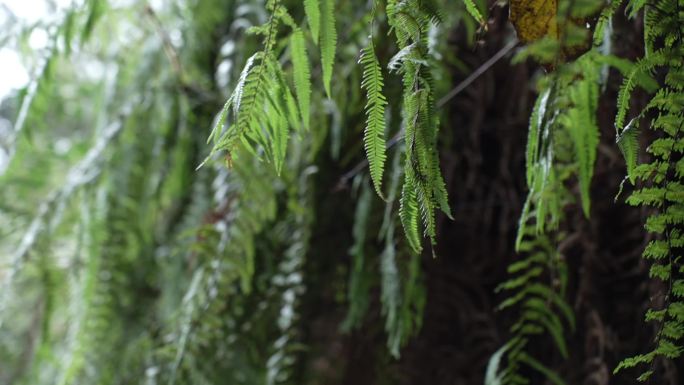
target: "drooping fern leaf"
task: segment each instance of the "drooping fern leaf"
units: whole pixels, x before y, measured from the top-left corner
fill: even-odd
[[[549,236],[536,234],[535,228],[524,223],[524,235],[520,243],[520,251],[524,257],[508,266],[508,272],[511,278],[499,285],[497,290],[510,293],[497,309],[517,308],[520,315],[510,329],[512,335],[499,351],[490,358],[486,384],[528,384],[530,380],[521,373],[521,366],[527,366],[543,374],[545,378],[558,385],[565,384],[561,376],[525,351],[530,340],[545,334],[551,338],[562,357],[568,358],[568,350],[564,335],[567,327],[574,330],[575,322],[572,310],[564,298],[566,275],[564,262],[556,252]],[[560,287],[551,286],[552,281],[560,282]]]
[[[350,269],[349,287],[348,290],[349,308],[347,316],[342,325],[343,330],[349,330],[356,327],[360,324],[364,317],[370,304],[369,300],[370,292],[370,282],[368,262],[366,262],[365,241],[368,230],[369,214],[371,210],[372,200],[372,191],[370,187],[368,179],[364,178],[360,183],[360,191],[354,217],[354,224],[352,232],[354,242],[349,251],[352,261],[352,265]]]
[[[564,217],[564,208],[574,201],[567,184],[570,177],[577,175],[583,211],[588,217],[590,209],[590,186],[598,146],[599,132],[595,116],[598,102],[600,81],[596,68],[609,60],[603,60],[597,50],[591,50],[572,62],[559,64],[559,54],[569,43],[550,36],[545,38],[550,44],[561,48],[551,57],[532,55],[556,70],[546,78],[530,117],[526,154],[526,179],[529,190],[520,219],[515,248],[524,258],[511,264],[508,269],[511,277],[497,289],[511,293],[498,308],[516,308],[519,315],[516,322],[510,329],[512,336],[502,348],[506,358],[505,365],[501,364],[502,359],[497,356],[499,370],[488,377],[501,384],[529,384],[523,367],[534,369],[550,382],[560,385],[565,382],[549,365],[527,352],[527,343],[544,335],[550,337],[562,357],[569,356],[566,340],[566,330],[575,328],[574,313],[565,300],[566,266],[556,247],[563,235],[558,229]],[[568,14],[590,12],[586,5],[566,4]],[[546,44],[543,39],[531,43],[527,49],[536,50]]]
[[[328,97],[331,97],[331,82],[336,52],[337,38],[337,34],[335,22],[335,5],[334,0],[321,0],[320,7],[320,38],[319,42],[320,46],[324,89]]]
[[[106,0],[88,0],[86,4],[88,14],[85,25],[81,32],[80,38],[81,40],[81,45],[88,41],[96,25],[100,18],[104,15],[107,10],[108,5]]]
[[[474,0],[463,0],[465,7],[468,12],[479,24],[484,25],[485,21],[482,15],[477,7],[473,1]]]
[[[418,253],[422,250],[421,239],[419,232],[419,219],[418,204],[416,196],[416,188],[414,178],[410,177],[407,170],[406,172],[400,200],[400,208],[399,213],[402,225],[409,245],[414,252]]]
[[[417,252],[421,250],[420,237],[416,237],[421,222],[425,237],[429,238],[432,244],[436,243],[435,209],[439,208],[450,217],[446,188],[440,169],[437,148],[437,136],[439,124],[434,105],[434,88],[430,71],[427,38],[430,25],[440,17],[428,6],[420,2],[408,1],[390,2],[387,7],[389,24],[393,28],[400,51],[390,62],[390,68],[402,74],[404,90],[403,103],[404,136],[406,141],[405,176],[405,183],[400,202],[402,207],[400,212],[403,226],[412,249]]]
[[[265,25],[251,29],[256,33],[264,35],[263,50],[256,52],[247,60],[233,92],[225,104],[209,137],[215,144],[208,159],[216,152],[222,150],[227,151],[229,159],[234,157],[239,146],[244,148],[254,156],[264,155],[267,160],[273,164],[279,175],[285,158],[290,129],[295,130],[304,122],[304,126],[308,127],[310,96],[310,73],[303,35],[283,6],[276,0],[268,2],[267,7],[271,12],[271,16]],[[281,64],[273,52],[278,28],[280,22],[294,29],[291,39],[291,48],[297,98],[296,103],[282,69]],[[223,129],[231,106],[232,108],[232,124]]]
[[[311,88],[310,73],[310,67],[305,44],[304,34],[300,29],[296,29],[292,34],[290,42],[293,68],[294,83],[299,109],[305,130],[309,128],[310,116],[309,118]]]
[[[526,151],[526,178],[528,186],[532,186],[534,183],[534,170],[539,158],[539,151],[541,136],[541,131],[543,123],[543,119],[546,114],[546,110],[548,103],[551,89],[547,89],[538,97],[531,114]]]
[[[304,0],[303,2],[304,8],[312,37],[314,41],[317,45],[319,41],[320,19],[321,19],[320,10],[319,0]]]
[[[390,170],[390,177],[383,221],[380,231],[380,235],[385,244],[380,260],[382,313],[385,318],[385,331],[387,335],[387,346],[392,356],[399,358],[400,354],[400,348],[407,343],[409,337],[417,332],[421,328],[426,293],[421,281],[420,254],[413,253],[408,261],[401,255],[408,249],[396,247],[395,230],[398,226],[397,219],[394,214],[403,172],[401,158],[404,152],[400,149],[393,155]],[[421,240],[416,232],[417,242]]]
[[[634,184],[636,181],[636,177],[634,173],[637,163],[638,153],[638,137],[639,133],[638,128],[638,119],[632,119],[622,131],[621,133],[617,135],[616,142],[625,160],[627,168],[627,174],[631,183]]]
[[[640,184],[627,199],[628,205],[653,207],[653,211],[646,221],[645,228],[655,236],[644,249],[643,258],[651,263],[650,276],[664,282],[666,288],[657,305],[647,311],[645,318],[647,322],[656,322],[658,326],[653,347],[650,351],[625,359],[619,363],[614,372],[638,366],[647,366],[638,377],[637,381],[647,381],[657,372],[656,367],[662,360],[676,360],[684,354],[684,265],[681,251],[684,246],[684,148],[682,99],[684,100],[684,86],[680,75],[684,67],[684,47],[682,40],[682,29],[681,2],[677,0],[662,0],[649,3],[633,0],[627,5],[631,16],[635,16],[640,9],[644,9],[644,21],[646,56],[639,60],[632,72],[624,80],[618,100],[618,111],[614,122],[618,131],[618,143],[627,161],[629,181]],[[629,99],[639,76],[648,75],[657,70],[665,75],[663,83],[643,110],[623,128],[624,122],[629,111]],[[638,143],[635,131],[641,119],[652,116],[647,126],[658,136],[645,148],[651,161],[637,165]]]
[[[592,60],[592,55],[588,54],[577,60],[575,65],[581,72],[582,78],[573,82],[568,89],[567,93],[570,105],[565,114],[560,116],[560,123],[566,126],[574,145],[578,166],[578,174],[582,207],[586,217],[590,215],[590,185],[593,173],[599,139],[599,131],[595,116],[598,97],[598,81],[597,72],[593,70],[596,66]]]
[[[648,60],[643,59],[639,61],[624,81],[620,89],[617,100],[618,111],[615,120],[615,125],[618,130],[624,127],[625,118],[630,106],[631,94],[635,87],[639,85],[646,87],[647,91],[653,91],[651,84],[648,80],[644,81],[644,77],[649,80],[652,71],[655,67],[665,65],[666,57],[663,52],[650,56]]]
[[[369,163],[370,174],[375,190],[383,198],[382,187],[382,182],[386,153],[385,126],[385,107],[387,102],[382,92],[383,84],[383,78],[380,66],[375,53],[373,42],[370,41],[368,47],[362,51],[360,62],[363,67],[363,73],[362,88],[366,89],[367,102],[365,107],[367,118],[364,133],[364,145]]]

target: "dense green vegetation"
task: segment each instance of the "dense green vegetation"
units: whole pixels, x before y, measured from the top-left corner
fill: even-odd
[[[678,384],[684,379],[684,158],[684,88],[684,0],[556,0],[464,1],[204,0],[125,1],[85,0],[57,6],[35,23],[15,18],[7,7],[0,44],[21,54],[33,77],[27,86],[3,100],[0,112],[0,176],[0,384],[447,384],[609,384],[649,381]]]

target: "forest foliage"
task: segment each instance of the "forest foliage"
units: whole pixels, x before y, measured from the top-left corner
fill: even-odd
[[[539,71],[531,87],[537,98],[529,115],[524,171],[527,190],[514,242],[517,255],[507,267],[508,279],[497,284],[498,311],[516,314],[500,349],[492,352],[483,375],[485,385],[570,382],[533,345],[546,342],[562,360],[571,355],[568,343],[578,327],[574,305],[568,302],[569,267],[562,250],[568,221],[592,221],[592,184],[600,141],[599,104],[614,107],[615,145],[624,156],[625,178],[615,198],[646,210],[643,259],[650,267],[650,278],[663,282],[663,292],[643,316],[656,329],[654,342],[620,361],[614,371],[631,370],[640,382],[656,375],[663,362],[681,362],[684,351],[684,139],[681,134],[684,117],[684,0],[547,1],[399,0],[352,2],[329,0],[259,0],[129,1],[86,0],[55,8],[54,15],[30,26],[9,17],[0,42],[21,52],[34,70],[29,85],[3,102],[0,113],[13,119],[7,133],[1,131],[0,186],[0,383],[21,384],[227,383],[236,384],[323,383],[310,368],[317,352],[305,343],[312,332],[305,316],[321,291],[332,292],[336,307],[347,307],[338,331],[350,334],[364,325],[377,305],[388,361],[399,359],[405,346],[421,331],[427,296],[420,260],[440,257],[438,222],[454,217],[440,158],[449,100],[454,96],[449,68],[465,65],[447,50],[449,31],[461,28],[473,42],[488,32],[488,17],[494,7],[508,7],[512,29],[507,41],[515,63],[531,62]],[[616,20],[639,20],[644,29],[642,57],[620,57],[611,50]],[[344,230],[348,261],[326,261],[328,245],[315,236],[321,223],[337,219],[354,224]],[[323,181],[340,177],[340,186],[349,190],[355,206],[323,211]],[[606,96],[608,73],[617,73],[622,84],[616,98]],[[37,30],[49,37],[43,47],[31,50],[29,42]],[[316,276],[323,263],[330,264],[334,281]],[[648,99],[644,106],[634,100],[635,93]]]

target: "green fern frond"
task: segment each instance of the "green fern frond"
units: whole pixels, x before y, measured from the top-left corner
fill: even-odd
[[[509,279],[498,286],[496,290],[510,294],[498,307],[499,310],[515,306],[519,313],[517,320],[510,328],[513,335],[509,340],[497,353],[501,355],[505,354],[507,358],[505,368],[501,364],[501,357],[495,355],[490,358],[488,377],[503,385],[525,383],[530,381],[519,371],[522,365],[528,366],[539,372],[550,381],[556,383],[563,383],[562,377],[525,351],[530,338],[546,334],[551,338],[561,356],[567,357],[569,353],[565,336],[566,328],[575,331],[575,321],[572,309],[563,296],[565,281],[562,275],[565,270],[564,262],[557,256],[549,236],[531,233],[524,236],[521,249],[525,250],[523,257],[524,258],[508,266]],[[560,288],[552,287],[547,281],[546,275],[560,273]]]
[[[617,129],[623,129],[625,118],[630,106],[631,94],[635,87],[639,85],[639,80],[645,76],[649,76],[651,72],[655,67],[664,65],[667,60],[667,56],[665,52],[659,51],[651,56],[650,56],[648,60],[640,60],[627,78],[625,79],[618,95],[617,103],[618,109],[615,120],[615,125]]]
[[[107,10],[107,1],[101,0],[89,0],[86,2],[87,12],[87,19],[84,27],[81,32],[80,39],[82,45],[88,41],[93,32],[94,28],[97,23]]]
[[[594,46],[598,46],[602,44],[605,36],[606,27],[610,25],[611,20],[613,16],[617,10],[623,2],[623,0],[612,0],[601,12],[598,20],[594,29],[593,38],[593,42]]]
[[[319,39],[319,33],[321,20],[320,7],[319,0],[304,0],[303,3],[305,12],[313,41],[318,45]]]
[[[324,88],[327,96],[331,98],[331,82],[336,52],[337,36],[335,17],[335,4],[334,0],[321,0],[320,15],[320,44],[323,81]]]
[[[363,67],[363,78],[361,86],[366,90],[367,103],[365,108],[367,117],[364,133],[364,145],[369,163],[370,174],[376,191],[380,197],[384,197],[382,190],[382,181],[386,154],[385,125],[385,107],[387,102],[382,92],[383,84],[383,79],[381,69],[375,54],[373,42],[371,40],[368,46],[362,53],[360,62]]]
[[[561,118],[561,123],[565,125],[574,143],[579,172],[579,181],[582,206],[585,216],[589,218],[590,210],[590,186],[593,173],[599,139],[599,131],[595,116],[598,97],[598,80],[591,61],[578,62],[583,74],[583,79],[574,82],[567,92],[572,106]]]
[[[210,156],[219,150],[226,150],[230,158],[234,158],[238,147],[242,147],[253,156],[259,157],[263,155],[275,168],[279,176],[284,163],[290,131],[309,124],[310,94],[310,71],[303,33],[294,23],[284,7],[280,6],[277,1],[268,3],[272,13],[268,22],[260,28],[260,34],[264,35],[264,49],[254,54],[247,60],[232,94],[225,104],[209,137],[215,143]],[[280,63],[273,53],[274,42],[278,24],[281,21],[294,29],[290,39],[291,56],[295,90],[298,98],[294,97]],[[233,124],[223,129],[230,107],[232,107]]]
[[[644,249],[642,257],[651,263],[649,276],[667,283],[667,289],[664,294],[665,302],[659,309],[649,309],[644,317],[647,322],[657,322],[659,328],[651,351],[622,360],[613,372],[644,365],[649,366],[636,380],[647,381],[653,376],[655,362],[662,359],[674,360],[684,354],[684,305],[680,301],[683,291],[681,275],[684,271],[681,249],[684,244],[682,225],[684,220],[684,173],[680,171],[684,165],[680,156],[684,149],[684,140],[681,135],[684,99],[681,94],[681,78],[683,57],[681,37],[681,16],[679,10],[679,1],[663,0],[648,4],[644,1],[632,0],[628,5],[632,18],[639,10],[644,9],[644,23],[646,56],[639,61],[634,69],[624,80],[618,100],[618,113],[616,117],[616,127],[621,127],[629,109],[628,102],[638,74],[650,74],[656,71],[665,73],[663,86],[654,93],[646,107],[619,133],[618,142],[628,164],[628,176],[633,185],[639,181],[645,186],[635,190],[626,200],[628,204],[639,206],[649,206],[657,209],[646,220],[645,228],[655,236]],[[636,155],[639,149],[635,129],[640,119],[652,115],[648,127],[659,135],[645,148],[652,158],[650,162],[636,165]]]
[[[530,119],[526,149],[526,178],[528,187],[531,188],[534,184],[535,166],[538,162],[539,158],[541,132],[548,103],[551,89],[547,89],[540,94],[536,101],[530,117]]]
[[[638,127],[638,118],[633,118],[627,125],[618,136],[617,134],[616,142],[626,162],[627,168],[627,174],[631,183],[634,184],[636,180],[634,173],[637,163],[639,146],[638,141],[639,132]]]
[[[565,268],[564,263],[558,256],[548,236],[542,234],[538,235],[533,230],[522,237],[520,250],[524,252],[522,259],[508,266],[509,279],[498,286],[496,292],[510,293],[498,306],[498,310],[516,307],[519,313],[516,322],[509,328],[513,335],[509,340],[497,353],[506,356],[506,367],[501,366],[501,357],[495,355],[490,358],[488,377],[497,384],[506,385],[530,383],[520,371],[520,366],[525,365],[539,372],[550,381],[556,383],[563,383],[561,377],[525,351],[527,345],[531,338],[545,334],[551,337],[561,356],[565,357],[569,355],[565,334],[565,329],[575,330],[575,321],[572,309],[564,299],[565,278],[563,272]],[[552,287],[547,277],[558,274],[559,287]],[[523,226],[524,229],[531,230],[530,226]]]
[[[486,23],[482,15],[477,7],[474,3],[473,0],[463,0],[465,7],[468,12],[478,23],[482,25]]]
[[[364,249],[368,229],[369,215],[371,210],[372,200],[372,191],[366,177],[361,182],[360,192],[356,206],[354,217],[354,223],[352,231],[354,242],[349,252],[353,262],[350,270],[349,285],[347,294],[349,305],[347,315],[342,324],[342,329],[348,331],[357,327],[361,324],[370,304],[369,300],[371,279],[368,264]]]
[[[438,207],[450,217],[446,187],[441,173],[437,148],[437,136],[439,124],[434,105],[434,88],[430,72],[430,63],[426,38],[431,24],[440,18],[429,4],[408,0],[389,3],[387,9],[389,23],[395,34],[399,51],[390,62],[389,69],[402,74],[404,90],[403,105],[403,114],[406,148],[406,158],[404,164],[406,178],[405,185],[410,182],[411,188],[410,196],[403,196],[408,193],[405,187],[402,193],[402,201],[414,202],[420,217],[425,236],[429,238],[433,245],[436,241],[435,211]],[[409,221],[407,217],[401,220],[408,237],[414,251],[420,250],[415,244],[419,237],[415,236],[419,231],[418,221]]]
[[[225,104],[224,109],[228,106],[232,106],[234,118],[236,122],[236,127],[222,135],[213,150],[222,149],[233,150],[240,135],[248,130],[248,125],[253,117],[249,114],[255,109],[254,107],[258,102],[257,98],[263,96],[263,87],[260,86],[263,78],[261,74],[263,68],[262,64],[264,56],[264,52],[257,52],[247,59],[236,86],[233,92],[228,100]],[[221,130],[227,116],[222,111],[218,124],[214,128],[210,137],[216,139],[216,131]]]
[[[421,240],[419,233],[419,220],[418,203],[416,195],[416,190],[417,188],[415,178],[410,170],[411,169],[405,169],[405,177],[400,200],[400,205],[399,214],[406,238],[411,249],[416,253],[420,253],[422,249]]]
[[[425,301],[425,290],[421,282],[420,265],[420,253],[413,252],[408,261],[402,255],[405,248],[397,247],[395,236],[396,220],[394,212],[401,182],[403,170],[401,159],[403,152],[400,147],[392,157],[390,177],[383,221],[380,231],[381,238],[385,245],[381,255],[380,269],[381,277],[381,291],[382,313],[385,318],[385,330],[387,334],[387,346],[392,356],[399,358],[400,354],[400,348],[407,343],[409,337],[417,332],[420,328]]]
[[[309,130],[310,114],[310,97],[311,93],[310,66],[306,49],[306,45],[303,32],[297,28],[292,34],[290,42],[293,68],[294,83],[299,109],[305,129]]]

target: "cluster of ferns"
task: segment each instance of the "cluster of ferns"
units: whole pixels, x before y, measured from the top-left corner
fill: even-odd
[[[185,35],[190,59],[175,52],[170,42],[148,55],[146,40],[125,52],[111,105],[120,107],[109,131],[72,171],[89,176],[59,188],[31,226],[12,264],[11,279],[32,261],[48,284],[71,290],[66,299],[48,294],[40,353],[28,383],[132,383],[143,370],[146,383],[215,383],[229,379],[235,384],[285,383],[297,369],[296,356],[301,351],[298,307],[305,290],[303,260],[310,251],[314,200],[309,180],[316,171],[313,161],[330,129],[333,157],[339,157],[339,109],[326,101],[340,89],[365,104],[363,143],[369,170],[354,177],[353,190],[358,193],[348,289],[350,308],[342,329],[357,327],[369,305],[366,239],[373,225],[368,213],[373,205],[384,204],[384,214],[378,227],[381,310],[390,354],[396,357],[421,326],[427,293],[420,283],[420,257],[436,257],[437,215],[452,216],[439,158],[440,115],[436,100],[445,94],[435,68],[440,61],[436,38],[452,15],[444,11],[448,3],[486,34],[486,1],[374,0],[363,3],[327,0],[233,2],[202,0],[177,6],[192,20],[178,24],[194,31]],[[664,282],[665,292],[644,317],[657,326],[656,341],[641,354],[623,359],[614,371],[637,367],[643,382],[653,375],[660,361],[679,359],[684,351],[684,150],[684,0],[531,1],[552,9],[552,29],[532,40],[522,39],[516,60],[531,59],[547,70],[536,84],[538,96],[530,117],[525,163],[528,193],[520,218],[515,246],[519,257],[508,266],[509,278],[497,288],[504,298],[498,309],[517,313],[506,343],[491,356],[485,376],[486,385],[526,384],[541,376],[558,385],[566,383],[543,357],[535,357],[528,346],[536,339],[550,339],[561,357],[568,357],[567,340],[575,328],[573,309],[566,301],[568,270],[560,245],[566,235],[562,230],[568,211],[578,206],[591,221],[591,186],[599,142],[597,109],[609,67],[620,73],[623,80],[616,106],[616,145],[625,157],[627,204],[649,208],[645,229],[653,236],[642,255],[650,265],[650,277]],[[62,222],[61,209],[72,207],[75,193],[82,194],[80,227],[89,229],[83,248],[89,257],[75,286],[61,282],[56,264],[27,258],[47,245],[50,233]],[[216,59],[245,64],[230,82],[232,91],[221,109],[218,102],[209,112],[203,103],[223,90],[200,88],[215,81],[193,76],[209,67],[204,55],[216,49],[204,45],[227,19],[245,42],[240,49],[226,44]],[[86,9],[71,9],[53,36],[51,50],[69,54],[73,41],[85,42],[109,12],[105,0],[85,0]],[[617,17],[643,18],[645,55],[634,62],[611,54],[612,20]],[[51,339],[50,316],[61,305],[73,317],[64,346]],[[338,45],[341,7],[363,25],[363,32],[343,35],[355,42]],[[153,303],[137,293],[160,290],[155,308],[162,316],[143,313]],[[644,108],[636,111],[630,97],[638,89],[650,98]],[[203,163],[206,133],[196,127],[213,127],[207,141],[213,147]],[[95,184],[98,178],[112,178],[113,193]],[[57,53],[52,53],[42,71],[49,75]],[[5,289],[0,295],[0,311],[12,296]],[[174,257],[181,248],[187,257],[187,267]],[[344,64],[355,56],[359,74]],[[101,154],[109,147],[115,155],[109,161]],[[187,67],[167,66],[180,58]],[[171,205],[179,195],[186,204]],[[163,211],[166,218],[150,220]]]
[[[626,8],[629,18],[644,17],[646,54],[635,63],[612,55],[609,50],[611,20],[623,2],[557,2],[554,31],[526,45],[517,57],[532,57],[550,70],[538,84],[539,95],[530,119],[526,158],[528,194],[520,220],[516,248],[522,258],[509,266],[510,279],[498,287],[509,295],[499,308],[516,307],[520,318],[511,328],[511,339],[491,358],[487,375],[488,384],[528,384],[519,367],[530,366],[558,385],[565,382],[539,359],[525,352],[529,339],[550,335],[562,356],[568,357],[565,339],[575,323],[571,307],[565,302],[566,266],[557,248],[564,235],[558,230],[566,209],[576,198],[570,188],[576,179],[582,211],[588,218],[591,211],[590,188],[599,139],[596,110],[604,79],[601,68],[613,67],[624,76],[615,118],[616,144],[626,157],[628,182],[636,186],[626,202],[633,205],[655,207],[645,226],[654,236],[642,256],[652,262],[651,277],[668,283],[662,307],[649,310],[645,319],[660,324],[653,350],[622,361],[615,371],[642,364],[645,368],[640,380],[648,379],[658,358],[675,359],[684,352],[684,263],[682,259],[684,210],[684,158],[684,139],[680,134],[684,120],[684,49],[681,36],[684,25],[684,4],[679,0],[627,1]],[[441,22],[440,8],[428,0],[390,0],[372,4],[368,41],[359,58],[364,74],[360,85],[366,95],[366,118],[364,142],[372,184],[379,198],[387,200],[383,187],[383,174],[387,157],[387,106],[401,107],[403,147],[399,215],[407,244],[414,253],[421,253],[425,239],[432,245],[436,244],[435,215],[437,208],[450,217],[447,193],[440,169],[437,147],[439,123],[435,106],[435,86],[431,74],[432,56],[428,36],[431,27]],[[323,89],[329,96],[336,42],[333,0],[305,0],[306,28],[294,21],[281,1],[269,0],[270,20],[254,31],[263,37],[263,49],[248,60],[239,82],[225,106],[210,139],[214,140],[214,151],[226,151],[231,157],[243,150],[271,162],[279,173],[290,133],[309,129],[311,70],[305,39],[319,47]],[[380,22],[387,22],[398,51],[387,63],[379,63],[374,43]],[[385,73],[401,75],[403,91],[402,100],[387,100],[383,93]],[[654,139],[646,148],[650,161],[639,164],[639,127],[655,130]],[[653,95],[643,111],[630,111],[630,95],[637,86]],[[465,9],[480,23],[484,23],[483,13],[472,0],[464,0]],[[280,57],[290,61],[294,87],[289,87]],[[279,28],[289,28],[289,40],[276,50]]]

